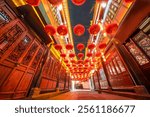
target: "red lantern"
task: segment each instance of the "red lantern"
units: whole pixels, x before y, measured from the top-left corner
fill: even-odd
[[[97,0],[95,1],[99,3],[104,2],[108,2],[108,0]]]
[[[100,49],[102,49],[106,48],[107,44],[106,46],[106,43],[100,43],[99,46]]]
[[[78,55],[79,59],[81,59],[85,56],[84,55],[83,53],[79,53]]]
[[[87,57],[92,57],[92,53],[90,51],[88,54],[87,52]]]
[[[57,6],[63,3],[61,2],[64,0],[48,0],[52,5]]]
[[[64,57],[65,59],[66,55],[65,53],[61,53],[60,55],[63,59]]]
[[[84,48],[85,47],[84,44],[80,43],[77,45],[77,49],[80,51],[82,51]]]
[[[66,59],[63,61],[66,63],[70,62]]]
[[[73,49],[73,45],[71,44],[67,44],[66,47],[67,50],[72,50]]]
[[[95,55],[96,57],[100,57],[101,55],[100,51],[99,53],[98,51]]]
[[[135,0],[123,0],[127,3],[130,3],[134,1]]]
[[[119,26],[115,23],[111,24],[106,27],[106,32],[109,34],[113,34],[117,31],[118,27]]]
[[[87,63],[90,62],[90,61],[91,60],[87,59],[83,62]]]
[[[76,61],[75,60],[71,60],[71,63],[75,63]]]
[[[78,64],[82,64],[83,62],[83,60],[78,60]]]
[[[62,47],[60,44],[56,44],[55,47],[56,50],[61,51]]]
[[[84,34],[85,30],[84,26],[80,24],[77,24],[74,28],[73,30],[75,35],[80,36]]]
[[[83,5],[86,1],[87,0],[72,0],[72,3],[77,6],[79,6]]]
[[[27,3],[32,6],[38,6],[39,5],[41,0],[26,0]]]
[[[98,33],[100,30],[100,26],[97,24],[92,24],[94,25],[90,26],[89,31],[89,33],[94,35]]]
[[[51,25],[46,25],[44,29],[47,34],[51,36],[53,36],[56,32],[55,28]]]
[[[89,44],[88,47],[88,49],[93,50],[95,48],[95,44]]]
[[[58,26],[57,30],[58,34],[62,35],[63,36],[67,35],[68,31],[67,27],[65,25],[62,25]]]
[[[66,64],[67,67],[70,67],[70,64]]]
[[[70,58],[74,58],[75,56],[75,54],[74,53],[70,53],[69,56]]]

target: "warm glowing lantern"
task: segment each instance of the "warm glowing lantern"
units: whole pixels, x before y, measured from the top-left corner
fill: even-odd
[[[67,44],[66,47],[67,50],[72,50],[73,49],[73,45],[71,44]]]
[[[111,24],[109,24],[106,28],[106,32],[109,34],[113,34],[117,31],[118,27],[119,26],[115,23]]]
[[[87,63],[91,61],[89,59],[85,59],[84,62]]]
[[[38,6],[39,5],[41,0],[26,0],[27,3],[32,6]]]
[[[75,63],[76,61],[75,60],[71,60],[71,63]]]
[[[53,36],[56,32],[55,28],[51,25],[46,25],[44,29],[47,34],[51,36]]]
[[[75,35],[80,36],[84,34],[85,30],[84,26],[80,24],[77,24],[74,28],[73,30]]]
[[[107,48],[105,47],[107,46],[106,43],[100,43],[98,47],[101,49]]]
[[[79,53],[78,55],[79,59],[81,59],[85,56],[84,55],[83,53]]]
[[[55,47],[56,50],[61,51],[62,47],[60,44],[56,44]]]
[[[82,64],[83,62],[83,60],[78,60],[78,64]]]
[[[63,0],[48,0],[52,5],[57,6],[61,4],[62,4]]]
[[[123,0],[127,3],[130,3],[134,1],[135,0]]]
[[[92,24],[94,25],[90,26],[89,31],[89,33],[94,35],[98,33],[100,30],[100,26],[97,24]]]
[[[58,34],[62,35],[63,36],[67,35],[68,31],[67,27],[65,25],[61,25],[57,27],[57,30]]]
[[[75,54],[74,53],[70,53],[69,56],[70,58],[74,58],[75,56]]]
[[[88,47],[88,49],[93,50],[95,48],[95,44],[89,44]]]
[[[101,55],[100,51],[99,53],[98,51],[95,55],[96,57],[100,57]]]
[[[72,3],[77,6],[79,6],[83,5],[86,1],[87,0],[72,0]]]
[[[70,64],[66,64],[67,67],[70,67]]]
[[[70,62],[66,59],[63,61],[66,63]]]
[[[77,45],[77,49],[80,51],[82,51],[84,48],[85,47],[84,44],[80,43]]]
[[[87,57],[92,57],[92,53],[90,51],[88,54],[87,52]]]
[[[65,53],[61,53],[60,55],[63,59],[64,57],[65,59],[66,55]]]

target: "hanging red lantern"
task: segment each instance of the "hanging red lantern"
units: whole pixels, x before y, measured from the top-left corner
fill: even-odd
[[[95,44],[89,44],[88,47],[88,49],[93,50],[95,48]]]
[[[65,53],[61,53],[60,55],[63,59],[64,57],[65,59],[66,55]]]
[[[94,62],[94,63],[98,61],[95,59],[93,59],[92,62]]]
[[[73,29],[75,35],[80,36],[84,34],[85,30],[84,26],[80,24],[77,24]]]
[[[71,44],[67,44],[66,47],[67,50],[72,50],[73,49],[73,45]]]
[[[67,67],[70,67],[70,64],[66,64]]]
[[[71,60],[71,63],[75,63],[76,61],[75,60]]]
[[[134,1],[135,0],[123,0],[127,3],[130,3]]]
[[[95,55],[96,57],[100,57],[101,55],[100,51],[99,53],[98,51]]]
[[[77,45],[77,49],[80,51],[82,51],[84,48],[85,47],[84,44],[80,43]]]
[[[42,0],[26,0],[27,3],[32,6],[39,6],[39,5],[41,1]]]
[[[90,51],[88,54],[87,52],[87,57],[92,57],[92,53]]]
[[[113,34],[117,31],[118,27],[119,26],[115,23],[111,24],[109,24],[106,28],[106,32],[109,34]]]
[[[83,62],[83,60],[78,60],[78,64],[82,64]]]
[[[83,61],[86,63],[90,62],[90,61],[88,58]]]
[[[62,4],[63,0],[48,0],[52,5],[57,6],[61,4]]]
[[[68,31],[67,27],[65,25],[61,25],[57,27],[57,30],[58,34],[62,35],[63,36],[67,35]]]
[[[44,29],[47,34],[51,36],[53,36],[56,32],[55,28],[51,25],[46,25]]]
[[[62,47],[60,44],[56,44],[55,47],[56,50],[61,51]]]
[[[70,53],[69,56],[70,58],[74,58],[75,56],[75,54],[74,53]]]
[[[97,34],[100,30],[100,26],[97,24],[92,24],[94,25],[90,26],[89,31],[89,33],[93,35]]]
[[[66,63],[70,62],[66,59],[63,61]]]
[[[100,48],[98,49],[102,49],[106,48],[107,44],[105,43],[100,43],[98,47]]]
[[[97,0],[95,1],[99,3],[104,2],[108,2],[108,0]]]
[[[72,3],[77,6],[79,6],[83,5],[86,1],[87,0],[72,0]]]
[[[84,55],[83,53],[79,53],[78,55],[79,59],[81,59],[85,56]]]

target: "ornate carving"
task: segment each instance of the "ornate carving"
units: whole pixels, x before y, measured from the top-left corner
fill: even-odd
[[[15,48],[13,52],[12,52],[8,58],[16,62],[17,62],[27,48],[27,46],[28,48],[31,43],[31,39],[27,36],[25,36],[21,41]]]
[[[35,53],[38,47],[39,46],[35,43],[33,44],[32,45],[28,52],[24,58],[22,62],[22,64],[26,65],[30,65],[29,64]]]
[[[3,55],[7,49],[11,46],[22,33],[23,32],[21,28],[17,25],[16,25],[10,29],[0,37],[0,55]]]
[[[41,58],[43,52],[42,49],[40,49],[34,59],[31,66],[32,68],[36,69],[37,66]]]

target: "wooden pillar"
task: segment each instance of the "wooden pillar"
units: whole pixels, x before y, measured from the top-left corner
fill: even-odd
[[[110,90],[111,92],[112,88],[109,78],[109,75],[104,62],[102,58],[101,57],[101,61],[102,65],[106,78],[108,85],[108,90]]]
[[[101,88],[100,79],[100,75],[98,71],[96,71],[98,81],[99,87],[99,91],[97,92],[101,93]]]

